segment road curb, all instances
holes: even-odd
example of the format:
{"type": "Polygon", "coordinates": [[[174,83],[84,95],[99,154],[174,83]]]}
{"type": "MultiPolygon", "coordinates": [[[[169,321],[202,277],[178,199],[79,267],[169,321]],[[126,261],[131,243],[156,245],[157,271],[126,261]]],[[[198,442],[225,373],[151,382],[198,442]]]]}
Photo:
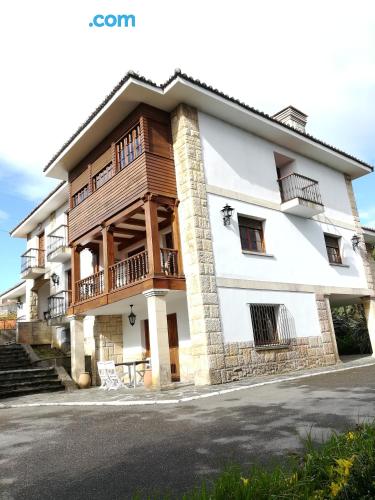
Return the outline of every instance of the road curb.
{"type": "Polygon", "coordinates": [[[375,362],[365,364],[335,369],[333,370],[326,370],[318,372],[277,378],[267,381],[220,390],[209,393],[179,398],[180,399],[171,399],[123,401],[119,400],[107,401],[86,401],[46,402],[25,403],[9,404],[0,403],[0,409],[22,408],[43,407],[55,407],[64,406],[68,407],[113,406],[144,406],[172,404],[179,404],[196,400],[225,395],[234,392],[256,388],[268,385],[314,377],[322,375],[333,374],[366,367],[375,366],[375,362]]]}

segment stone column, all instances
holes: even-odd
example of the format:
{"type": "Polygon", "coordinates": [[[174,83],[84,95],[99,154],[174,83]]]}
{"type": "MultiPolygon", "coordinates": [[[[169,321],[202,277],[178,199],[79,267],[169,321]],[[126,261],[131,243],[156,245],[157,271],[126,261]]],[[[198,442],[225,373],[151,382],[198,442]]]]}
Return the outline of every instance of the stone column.
{"type": "Polygon", "coordinates": [[[160,388],[171,384],[171,374],[167,318],[166,303],[166,298],[167,290],[153,289],[143,292],[147,300],[149,331],[151,356],[152,374],[152,385],[160,388]]]}
{"type": "Polygon", "coordinates": [[[340,361],[335,334],[329,298],[323,295],[316,295],[316,301],[318,312],[320,326],[322,338],[324,362],[325,365],[329,365],[341,362],[340,361]]]}
{"type": "Polygon", "coordinates": [[[181,225],[181,241],[186,282],[187,296],[195,385],[215,384],[225,382],[224,347],[214,265],[214,261],[203,159],[197,110],[182,104],[172,114],[172,129],[177,189],[180,202],[179,209],[181,225]]]}
{"type": "Polygon", "coordinates": [[[70,316],[70,327],[71,349],[71,367],[72,379],[77,383],[80,374],[85,371],[85,357],[84,340],[84,336],[83,317],[75,316],[70,316]]]}
{"type": "Polygon", "coordinates": [[[352,183],[351,177],[345,174],[345,178],[347,189],[348,194],[357,235],[359,236],[360,242],[358,246],[357,250],[360,254],[362,258],[368,287],[371,290],[375,290],[375,286],[374,279],[372,272],[372,268],[371,257],[367,250],[362,227],[358,211],[353,188],[352,183]]]}
{"type": "Polygon", "coordinates": [[[373,353],[372,356],[375,357],[375,298],[367,298],[363,300],[364,309],[366,317],[369,336],[373,353]]]}

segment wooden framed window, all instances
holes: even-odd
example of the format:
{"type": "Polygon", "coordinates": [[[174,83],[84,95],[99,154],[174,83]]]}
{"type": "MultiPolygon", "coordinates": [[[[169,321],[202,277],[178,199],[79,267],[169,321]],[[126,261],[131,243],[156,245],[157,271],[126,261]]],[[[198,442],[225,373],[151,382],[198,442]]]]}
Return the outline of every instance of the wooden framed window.
{"type": "Polygon", "coordinates": [[[73,207],[75,207],[78,205],[85,199],[89,196],[89,188],[87,183],[83,188],[81,188],[78,192],[73,195],[73,207]]]}
{"type": "Polygon", "coordinates": [[[342,264],[342,260],[340,252],[340,237],[325,234],[324,236],[327,253],[329,262],[333,264],[342,264]]]}
{"type": "Polygon", "coordinates": [[[142,153],[141,133],[140,129],[140,125],[137,125],[127,133],[121,140],[117,142],[116,147],[116,152],[117,164],[120,170],[124,168],[129,164],[142,153]]]}
{"type": "Polygon", "coordinates": [[[94,192],[96,190],[108,181],[114,174],[114,170],[111,161],[111,163],[107,164],[104,168],[93,177],[93,188],[94,192]]]}
{"type": "Polygon", "coordinates": [[[263,253],[265,253],[264,235],[263,226],[263,221],[242,216],[238,216],[239,229],[241,242],[242,250],[263,253]]]}

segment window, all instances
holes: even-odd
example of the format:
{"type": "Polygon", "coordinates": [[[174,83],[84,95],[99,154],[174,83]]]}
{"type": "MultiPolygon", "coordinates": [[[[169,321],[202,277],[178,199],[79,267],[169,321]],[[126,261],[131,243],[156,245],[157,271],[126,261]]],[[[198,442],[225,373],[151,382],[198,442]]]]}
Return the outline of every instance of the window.
{"type": "Polygon", "coordinates": [[[97,174],[93,177],[93,189],[95,190],[102,186],[104,184],[112,177],[114,173],[114,169],[112,167],[112,162],[107,165],[97,174]]]}
{"type": "Polygon", "coordinates": [[[329,262],[333,264],[341,264],[342,262],[341,256],[340,253],[340,237],[325,234],[324,236],[325,240],[326,248],[329,262]]]}
{"type": "Polygon", "coordinates": [[[140,130],[140,125],[137,125],[120,140],[116,145],[117,164],[119,165],[120,170],[124,168],[129,164],[142,153],[141,135],[140,130]]]}
{"type": "Polygon", "coordinates": [[[279,345],[285,345],[289,344],[294,328],[294,324],[290,314],[284,304],[250,304],[250,310],[255,347],[263,347],[279,345]]]}
{"type": "Polygon", "coordinates": [[[240,235],[242,250],[263,253],[265,253],[264,237],[263,232],[263,221],[249,218],[248,217],[238,216],[238,219],[240,235]]]}
{"type": "Polygon", "coordinates": [[[78,191],[78,192],[73,195],[73,207],[75,207],[78,205],[85,199],[89,196],[89,190],[88,185],[85,185],[85,186],[78,191]]]}

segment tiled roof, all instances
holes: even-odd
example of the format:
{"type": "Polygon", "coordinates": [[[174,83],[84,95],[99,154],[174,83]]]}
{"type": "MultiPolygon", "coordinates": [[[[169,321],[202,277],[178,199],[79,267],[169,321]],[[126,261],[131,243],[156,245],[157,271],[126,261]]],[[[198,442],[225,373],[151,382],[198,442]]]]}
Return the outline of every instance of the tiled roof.
{"type": "Polygon", "coordinates": [[[52,196],[54,194],[67,182],[63,181],[57,185],[37,206],[21,220],[16,227],[15,227],[8,233],[11,234],[16,230],[31,216],[52,196]]]}
{"type": "Polygon", "coordinates": [[[366,226],[362,226],[362,229],[367,230],[365,231],[370,231],[375,233],[375,228],[367,227],[366,226]]]}
{"type": "Polygon", "coordinates": [[[43,170],[46,171],[49,167],[72,141],[84,130],[101,110],[127,81],[131,78],[140,82],[145,83],[158,89],[164,89],[177,78],[181,78],[188,82],[198,86],[203,89],[211,92],[239,106],[244,109],[286,128],[312,141],[361,164],[373,170],[373,166],[333,146],[328,144],[321,140],[305,132],[301,132],[286,124],[280,122],[271,116],[252,107],[240,101],[233,97],[227,95],[217,89],[210,86],[181,72],[181,70],[176,70],[174,73],[164,84],[158,85],[154,82],[132,71],[128,72],[105,98],[102,102],[87,119],[58,151],[52,158],[43,170]]]}

